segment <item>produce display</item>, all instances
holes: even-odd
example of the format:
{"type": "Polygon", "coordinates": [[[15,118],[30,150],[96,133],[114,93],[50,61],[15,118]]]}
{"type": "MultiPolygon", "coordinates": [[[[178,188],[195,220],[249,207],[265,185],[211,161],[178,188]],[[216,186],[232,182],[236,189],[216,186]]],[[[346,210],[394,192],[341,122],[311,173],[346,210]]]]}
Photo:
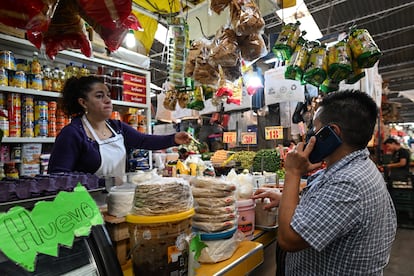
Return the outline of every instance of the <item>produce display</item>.
{"type": "Polygon", "coordinates": [[[241,168],[245,169],[250,170],[252,166],[254,158],[256,155],[256,153],[252,151],[238,151],[240,152],[235,152],[234,157],[234,161],[236,162],[240,162],[241,164],[240,163],[241,168]]]}
{"type": "Polygon", "coordinates": [[[256,172],[260,172],[264,171],[269,172],[276,172],[280,167],[280,157],[279,152],[275,149],[264,149],[257,151],[257,152],[253,160],[253,171],[256,172]]]}

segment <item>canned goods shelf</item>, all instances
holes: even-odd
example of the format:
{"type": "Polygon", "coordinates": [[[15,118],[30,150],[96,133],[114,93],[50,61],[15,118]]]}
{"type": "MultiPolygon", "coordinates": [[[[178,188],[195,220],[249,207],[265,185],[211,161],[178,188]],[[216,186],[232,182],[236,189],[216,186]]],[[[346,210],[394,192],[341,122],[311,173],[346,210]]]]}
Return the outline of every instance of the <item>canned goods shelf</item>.
{"type": "Polygon", "coordinates": [[[3,137],[1,141],[3,143],[54,143],[55,141],[55,137],[3,137]]]}

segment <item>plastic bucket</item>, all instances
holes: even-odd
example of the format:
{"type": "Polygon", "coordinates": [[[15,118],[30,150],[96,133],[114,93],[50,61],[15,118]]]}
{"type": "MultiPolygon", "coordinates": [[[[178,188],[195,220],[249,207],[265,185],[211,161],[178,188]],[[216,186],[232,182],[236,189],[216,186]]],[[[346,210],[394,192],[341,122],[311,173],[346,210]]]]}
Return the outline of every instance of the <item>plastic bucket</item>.
{"type": "Polygon", "coordinates": [[[252,240],[255,227],[255,203],[253,199],[247,199],[245,200],[241,200],[237,201],[238,215],[238,229],[242,232],[244,233],[246,241],[247,240],[252,240]]]}
{"type": "Polygon", "coordinates": [[[140,275],[145,276],[152,275],[156,276],[183,275],[187,275],[188,267],[188,247],[185,239],[191,232],[191,218],[194,214],[194,208],[190,210],[172,215],[150,216],[127,215],[126,220],[128,223],[130,237],[132,262],[134,275],[140,275]]]}

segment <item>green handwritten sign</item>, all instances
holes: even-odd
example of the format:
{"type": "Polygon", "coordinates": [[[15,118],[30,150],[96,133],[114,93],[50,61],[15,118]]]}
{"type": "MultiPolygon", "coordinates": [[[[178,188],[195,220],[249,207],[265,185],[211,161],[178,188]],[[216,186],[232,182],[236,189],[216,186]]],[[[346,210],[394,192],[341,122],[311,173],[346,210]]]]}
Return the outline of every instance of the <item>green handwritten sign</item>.
{"type": "Polygon", "coordinates": [[[43,201],[37,203],[31,212],[22,207],[18,206],[12,208],[6,213],[0,213],[0,236],[3,240],[0,244],[0,250],[9,258],[31,272],[35,271],[35,260],[38,253],[41,253],[53,256],[58,256],[58,246],[63,245],[71,247],[75,237],[89,235],[92,225],[103,224],[103,219],[98,207],[93,199],[85,188],[79,182],[73,192],[60,192],[53,201],[43,201]]]}

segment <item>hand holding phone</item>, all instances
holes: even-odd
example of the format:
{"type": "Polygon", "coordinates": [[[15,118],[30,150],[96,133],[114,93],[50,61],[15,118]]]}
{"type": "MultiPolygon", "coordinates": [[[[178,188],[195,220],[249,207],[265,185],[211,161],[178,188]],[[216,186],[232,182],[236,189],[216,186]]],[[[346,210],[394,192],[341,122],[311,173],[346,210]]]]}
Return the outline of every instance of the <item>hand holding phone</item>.
{"type": "Polygon", "coordinates": [[[339,136],[338,136],[330,125],[327,125],[322,128],[315,134],[316,140],[315,146],[309,156],[309,161],[312,163],[317,163],[321,162],[324,158],[328,156],[338,148],[342,143],[342,141],[339,136]]]}

